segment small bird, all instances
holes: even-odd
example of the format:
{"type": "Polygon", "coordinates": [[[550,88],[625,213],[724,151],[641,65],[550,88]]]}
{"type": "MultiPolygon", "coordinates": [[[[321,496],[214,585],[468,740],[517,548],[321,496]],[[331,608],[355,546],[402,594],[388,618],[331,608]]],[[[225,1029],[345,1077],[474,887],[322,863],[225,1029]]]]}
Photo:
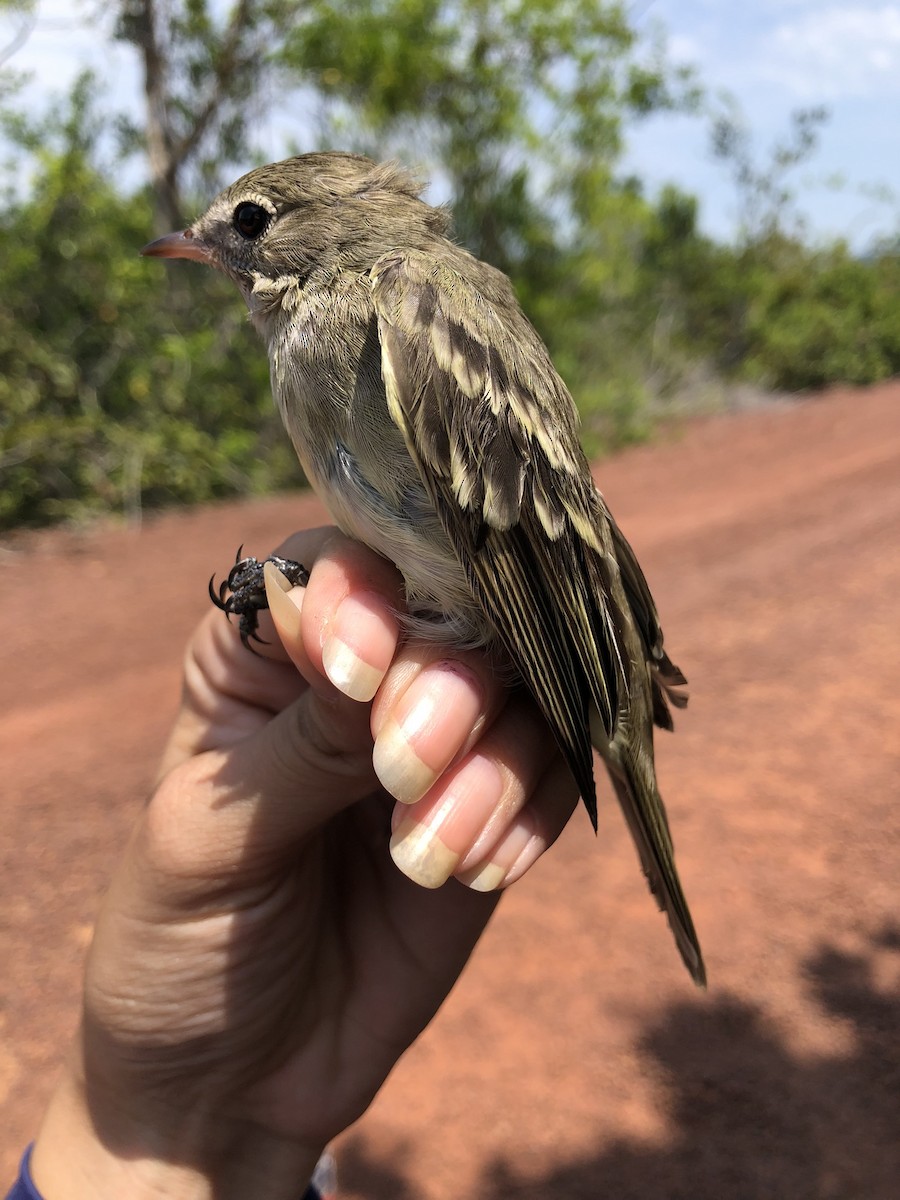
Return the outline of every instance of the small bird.
{"type": "Polygon", "coordinates": [[[696,983],[706,983],[701,950],[675,866],[670,831],[654,772],[653,725],[672,728],[669,702],[684,707],[686,678],[667,656],[653,598],[637,560],[596,487],[579,441],[577,410],[541,339],[522,312],[508,278],[450,240],[448,213],[422,201],[420,182],[400,166],[344,152],[308,153],[253,170],[222,192],[193,226],[148,244],[143,255],[198,260],[222,271],[237,284],[269,352],[273,394],[304,471],[342,531],[394,562],[404,577],[410,632],[457,647],[484,647],[511,663],[544,714],[576,781],[596,832],[597,820],[592,744],[607,767],[650,885],[673,930],[679,952],[696,983]]]}

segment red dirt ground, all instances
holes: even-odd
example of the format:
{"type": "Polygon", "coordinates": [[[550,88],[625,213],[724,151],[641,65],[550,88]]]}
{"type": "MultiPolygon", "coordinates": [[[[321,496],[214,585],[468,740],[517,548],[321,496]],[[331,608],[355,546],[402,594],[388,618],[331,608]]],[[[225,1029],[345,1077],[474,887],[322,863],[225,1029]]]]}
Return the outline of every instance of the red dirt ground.
{"type": "MultiPolygon", "coordinates": [[[[712,982],[706,996],[693,991],[645,889],[618,813],[605,795],[598,840],[580,810],[553,852],[509,895],[448,1004],[338,1150],[344,1197],[371,1200],[580,1200],[894,1200],[900,1193],[900,638],[900,384],[700,421],[599,467],[601,483],[656,590],[672,655],[690,676],[693,698],[676,736],[659,738],[660,773],[712,982]]],[[[34,1130],[77,1015],[80,964],[99,893],[145,791],[177,696],[181,645],[205,604],[206,576],[227,564],[238,542],[264,552],[291,529],[321,518],[313,501],[289,497],[154,518],[140,531],[53,532],[17,545],[2,557],[3,601],[0,876],[0,1100],[5,1100],[0,1150],[1,1182],[34,1130]]]]}

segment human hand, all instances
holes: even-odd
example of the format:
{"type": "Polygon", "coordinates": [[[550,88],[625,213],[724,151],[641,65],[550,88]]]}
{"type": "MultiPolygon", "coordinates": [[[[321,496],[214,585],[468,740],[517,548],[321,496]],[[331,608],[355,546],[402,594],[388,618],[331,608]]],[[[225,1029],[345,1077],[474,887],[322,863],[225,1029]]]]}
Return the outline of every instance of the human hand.
{"type": "Polygon", "coordinates": [[[35,1147],[32,1172],[46,1200],[146,1196],[297,1198],[324,1145],[364,1111],[395,1062],[434,1014],[465,964],[496,903],[497,890],[526,871],[561,830],[578,796],[538,714],[524,696],[501,685],[485,656],[398,640],[399,576],[371,552],[326,529],[295,536],[281,550],[312,568],[307,589],[269,591],[277,638],[271,637],[265,658],[249,656],[217,612],[202,620],[186,656],[184,697],[155,792],[139,821],[99,916],[87,969],[82,1030],[35,1147]],[[326,669],[355,699],[342,694],[327,678],[326,669]],[[384,784],[407,803],[395,805],[384,784]]]}

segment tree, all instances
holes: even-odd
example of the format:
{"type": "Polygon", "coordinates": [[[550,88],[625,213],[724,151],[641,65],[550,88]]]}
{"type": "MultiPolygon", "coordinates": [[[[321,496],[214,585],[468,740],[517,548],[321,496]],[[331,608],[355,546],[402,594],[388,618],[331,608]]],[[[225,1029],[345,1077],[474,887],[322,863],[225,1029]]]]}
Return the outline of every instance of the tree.
{"type": "Polygon", "coordinates": [[[750,133],[735,113],[720,116],[713,122],[712,147],[714,156],[730,170],[738,198],[740,238],[747,244],[762,243],[775,236],[794,233],[795,229],[788,226],[795,191],[788,184],[789,175],[811,157],[818,146],[819,130],[829,119],[829,110],[822,106],[794,110],[791,114],[787,138],[771,147],[767,161],[757,161],[750,133]]]}
{"type": "MultiPolygon", "coordinates": [[[[215,186],[250,154],[254,123],[267,112],[314,93],[320,98],[318,120],[296,139],[306,149],[328,138],[378,152],[398,151],[439,172],[452,194],[459,234],[474,250],[505,268],[521,256],[520,240],[533,219],[536,199],[558,199],[574,176],[590,167],[589,190],[596,187],[600,172],[608,176],[620,153],[624,120],[690,99],[692,94],[682,73],[667,71],[661,47],[642,48],[628,22],[626,7],[612,0],[299,0],[235,0],[225,9],[209,0],[119,0],[115,36],[134,46],[142,62],[145,101],[145,129],[130,131],[145,147],[161,223],[171,228],[184,218],[185,181],[215,186]]],[[[569,186],[569,215],[586,202],[569,186]]]]}
{"type": "Polygon", "coordinates": [[[398,150],[435,169],[451,197],[457,234],[473,252],[512,273],[548,241],[559,241],[593,213],[598,189],[608,186],[622,149],[626,120],[696,98],[685,73],[668,71],[661,46],[642,47],[630,26],[625,5],[595,0],[365,0],[353,5],[318,0],[288,35],[278,58],[302,78],[318,81],[323,94],[323,128],[334,137],[350,131],[360,149],[398,150]]]}
{"type": "Polygon", "coordinates": [[[35,0],[0,0],[0,17],[7,17],[10,21],[10,31],[4,40],[0,40],[0,69],[5,67],[26,42],[34,27],[35,19],[35,0]]]}
{"type": "Polygon", "coordinates": [[[134,46],[142,61],[145,120],[144,130],[129,129],[132,142],[142,141],[147,155],[149,174],[156,200],[156,223],[159,231],[176,228],[185,218],[185,179],[217,184],[223,168],[242,159],[247,152],[248,116],[260,108],[263,85],[272,65],[268,47],[279,38],[301,5],[238,0],[220,17],[220,6],[198,0],[121,0],[115,26],[115,37],[134,46]]]}
{"type": "Polygon", "coordinates": [[[7,521],[40,521],[105,507],[138,511],[142,505],[282,485],[296,472],[266,395],[264,357],[247,332],[240,300],[215,275],[190,270],[151,274],[134,254],[151,229],[171,230],[253,157],[257,120],[287,97],[304,102],[308,118],[297,148],[310,149],[326,140],[404,157],[432,168],[455,204],[459,231],[472,248],[511,271],[524,298],[563,352],[567,327],[572,381],[588,323],[602,306],[591,246],[626,241],[608,231],[632,221],[638,200],[611,183],[626,117],[675,100],[659,51],[640,52],[620,4],[583,0],[362,0],[355,4],[308,0],[236,0],[226,7],[211,0],[118,0],[114,36],[134,46],[143,65],[145,122],[136,128],[99,113],[95,85],[84,78],[66,103],[42,120],[9,106],[2,115],[7,133],[32,159],[14,172],[33,180],[30,197],[11,193],[0,224],[4,285],[20,311],[0,313],[0,360],[6,369],[0,443],[7,521]],[[124,149],[146,151],[150,188],[129,196],[116,190],[120,170],[100,167],[115,128],[125,133],[124,149]],[[553,329],[550,295],[560,311],[579,318],[553,329]]]}
{"type": "Polygon", "coordinates": [[[696,106],[699,93],[688,73],[669,69],[662,45],[641,43],[630,26],[626,5],[595,0],[366,0],[350,5],[318,0],[286,39],[279,60],[299,77],[319,80],[321,138],[336,143],[378,155],[393,152],[430,168],[452,207],[455,234],[471,251],[509,273],[522,301],[548,343],[575,394],[589,406],[612,404],[621,411],[639,402],[638,364],[622,355],[622,324],[638,284],[635,257],[649,210],[639,191],[615,178],[628,122],[660,109],[696,106]]]}
{"type": "MultiPolygon", "coordinates": [[[[235,0],[117,0],[114,35],[133,46],[143,62],[147,119],[133,126],[101,109],[98,85],[86,77],[51,111],[35,118],[0,76],[0,127],[14,158],[0,184],[0,465],[0,523],[16,524],[272,489],[297,480],[297,467],[268,396],[265,358],[248,327],[243,304],[225,279],[183,263],[152,271],[135,253],[152,231],[176,228],[252,160],[327,145],[398,157],[427,169],[436,183],[430,197],[452,202],[459,240],[508,272],[582,410],[591,450],[644,435],[652,406],[704,363],[775,386],[803,387],[842,378],[862,381],[900,370],[900,275],[896,243],[861,261],[840,245],[809,249],[792,214],[789,172],[812,152],[822,113],[801,114],[769,162],[758,163],[749,137],[736,122],[718,125],[716,145],[742,196],[743,236],[734,246],[715,243],[698,229],[696,198],[672,189],[648,199],[639,180],[620,178],[620,154],[629,123],[650,112],[698,103],[692,80],[667,68],[663,48],[637,41],[623,5],[604,0],[235,0]],[[301,112],[294,144],[255,146],[263,115],[286,110],[301,112]],[[146,154],[148,185],[127,189],[116,148],[146,154]]],[[[28,34],[29,3],[0,0],[0,13],[10,13],[8,47],[28,34]]]]}
{"type": "Polygon", "coordinates": [[[205,0],[124,0],[117,30],[141,52],[148,100],[146,135],[161,225],[172,229],[183,219],[185,177],[214,191],[236,174],[232,161],[250,155],[254,121],[270,108],[292,106],[309,115],[293,149],[335,146],[382,156],[396,155],[429,173],[453,210],[455,236],[475,253],[507,272],[577,393],[590,405],[618,404],[621,379],[630,404],[639,400],[638,359],[624,366],[620,347],[639,281],[635,263],[650,211],[638,188],[616,182],[616,172],[628,122],[664,108],[695,108],[700,94],[688,72],[668,68],[662,43],[641,43],[630,25],[626,6],[613,0],[272,0],[264,4],[233,3],[225,13],[205,0]]]}
{"type": "Polygon", "coordinates": [[[33,152],[28,196],[9,191],[0,218],[0,264],[4,301],[0,303],[0,525],[40,523],[104,511],[139,514],[144,507],[264,490],[297,482],[300,474],[268,395],[266,363],[233,288],[213,273],[185,270],[173,294],[164,272],[149,270],[136,251],[146,239],[153,215],[150,189],[124,196],[114,186],[115,173],[100,168],[98,143],[107,124],[96,111],[95,84],[85,75],[65,105],[35,123],[21,117],[14,128],[33,152]]]}

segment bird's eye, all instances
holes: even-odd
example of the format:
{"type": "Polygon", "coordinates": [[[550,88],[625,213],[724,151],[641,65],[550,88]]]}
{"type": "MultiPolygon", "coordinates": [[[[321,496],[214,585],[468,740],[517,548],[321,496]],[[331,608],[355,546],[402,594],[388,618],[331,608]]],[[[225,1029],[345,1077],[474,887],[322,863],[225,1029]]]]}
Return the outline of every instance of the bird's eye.
{"type": "Polygon", "coordinates": [[[243,202],[236,207],[233,216],[233,226],[240,235],[246,239],[251,240],[260,236],[266,228],[271,218],[271,214],[261,205],[251,202],[243,202]]]}

